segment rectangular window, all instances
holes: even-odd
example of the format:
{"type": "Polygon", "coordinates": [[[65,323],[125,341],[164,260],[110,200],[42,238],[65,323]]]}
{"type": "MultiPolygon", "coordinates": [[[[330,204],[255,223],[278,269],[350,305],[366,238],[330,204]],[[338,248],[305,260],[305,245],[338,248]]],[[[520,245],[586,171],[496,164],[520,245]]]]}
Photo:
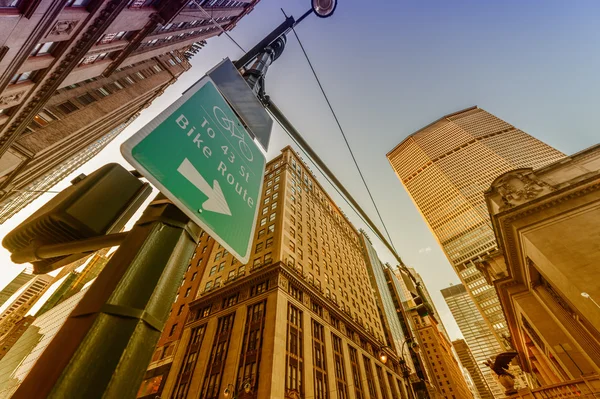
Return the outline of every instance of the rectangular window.
{"type": "Polygon", "coordinates": [[[314,388],[315,392],[315,399],[329,399],[329,391],[327,381],[326,356],[324,337],[324,327],[320,324],[313,320],[312,321],[313,367],[314,388]]]}
{"type": "Polygon", "coordinates": [[[182,365],[185,365],[180,369],[176,380],[177,384],[174,391],[173,398],[183,398],[187,397],[187,392],[197,361],[206,328],[206,324],[192,329],[189,344],[186,349],[185,356],[184,354],[182,365]]]}
{"type": "Polygon", "coordinates": [[[111,94],[110,93],[110,92],[105,89],[106,88],[101,87],[97,89],[96,88],[96,93],[100,95],[101,97],[105,97],[111,94]]]}
{"type": "Polygon", "coordinates": [[[275,225],[273,224],[269,226],[268,227],[268,234],[272,234],[274,231],[275,225]]]}
{"type": "Polygon", "coordinates": [[[50,54],[55,44],[54,42],[48,42],[44,43],[38,43],[34,48],[30,54],[30,56],[40,56],[48,54],[50,54]]]}
{"type": "Polygon", "coordinates": [[[381,393],[381,398],[384,399],[388,399],[388,396],[387,385],[384,378],[382,369],[380,366],[376,365],[376,370],[380,389],[381,393]]]}
{"type": "Polygon", "coordinates": [[[264,243],[261,242],[257,243],[255,249],[255,253],[261,252],[263,249],[263,244],[264,243]]]}
{"type": "Polygon", "coordinates": [[[58,110],[65,114],[69,114],[79,109],[77,106],[70,101],[66,101],[56,106],[58,110]]]}
{"type": "Polygon", "coordinates": [[[332,343],[334,359],[334,367],[337,390],[338,398],[341,399],[348,399],[348,388],[346,380],[346,373],[344,363],[344,358],[342,346],[342,341],[339,337],[332,333],[331,335],[332,339],[332,343]]]}
{"type": "Polygon", "coordinates": [[[263,335],[265,320],[265,314],[266,300],[248,307],[247,314],[239,362],[237,385],[236,392],[244,392],[244,385],[249,382],[252,387],[257,387],[259,380],[259,373],[258,372],[262,355],[262,350],[263,335]]]}
{"type": "Polygon", "coordinates": [[[372,368],[371,361],[367,356],[363,355],[363,361],[366,378],[367,385],[369,392],[371,398],[377,398],[376,392],[375,389],[375,382],[373,373],[372,368]]]}
{"type": "Polygon", "coordinates": [[[84,94],[78,97],[77,98],[79,102],[85,106],[97,101],[97,99],[90,94],[88,93],[84,93],[84,94]]]}
{"type": "Polygon", "coordinates": [[[304,368],[303,359],[303,312],[291,304],[288,304],[287,331],[286,354],[286,362],[285,385],[286,389],[298,392],[299,396],[303,397],[304,390],[303,383],[304,368]]]}
{"type": "Polygon", "coordinates": [[[364,399],[363,384],[363,380],[361,376],[360,367],[358,361],[358,353],[356,349],[352,346],[348,345],[349,354],[354,386],[356,399],[364,399]]]}
{"type": "Polygon", "coordinates": [[[219,318],[217,328],[215,332],[214,340],[206,370],[210,370],[205,376],[202,388],[198,397],[205,398],[218,398],[223,390],[221,388],[222,376],[226,361],[228,348],[233,328],[235,313],[219,318]]]}
{"type": "Polygon", "coordinates": [[[264,257],[264,261],[265,265],[272,263],[272,253],[266,253],[264,257]]]}

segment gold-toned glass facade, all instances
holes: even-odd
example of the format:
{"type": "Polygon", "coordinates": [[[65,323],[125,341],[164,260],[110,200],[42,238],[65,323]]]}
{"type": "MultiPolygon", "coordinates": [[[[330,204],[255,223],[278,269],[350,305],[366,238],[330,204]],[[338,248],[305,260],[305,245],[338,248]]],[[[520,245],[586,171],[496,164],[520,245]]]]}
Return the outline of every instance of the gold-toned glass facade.
{"type": "MultiPolygon", "coordinates": [[[[483,194],[490,186],[494,179],[508,171],[520,168],[539,168],[564,158],[564,154],[480,108],[474,107],[444,117],[411,135],[387,154],[388,160],[432,231],[484,319],[488,333],[489,347],[484,351],[490,355],[496,355],[496,349],[505,347],[503,336],[508,336],[508,330],[496,292],[488,283],[473,263],[498,248],[483,194]]],[[[469,340],[462,329],[469,346],[478,344],[469,340]]]]}
{"type": "Polygon", "coordinates": [[[495,178],[510,170],[526,167],[539,168],[563,158],[564,154],[481,109],[475,108],[445,117],[410,136],[387,155],[393,168],[443,248],[450,262],[457,267],[496,248],[495,239],[483,194],[495,178]]]}

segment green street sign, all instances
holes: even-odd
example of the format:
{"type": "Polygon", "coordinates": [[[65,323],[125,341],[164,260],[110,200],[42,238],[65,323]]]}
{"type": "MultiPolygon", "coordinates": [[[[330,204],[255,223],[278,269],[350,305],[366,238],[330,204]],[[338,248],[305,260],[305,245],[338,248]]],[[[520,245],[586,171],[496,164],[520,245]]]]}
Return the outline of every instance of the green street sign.
{"type": "Polygon", "coordinates": [[[210,78],[204,77],[180,98],[124,143],[121,147],[121,153],[128,162],[211,236],[243,263],[248,262],[257,217],[265,167],[265,157],[224,99],[210,78]]]}

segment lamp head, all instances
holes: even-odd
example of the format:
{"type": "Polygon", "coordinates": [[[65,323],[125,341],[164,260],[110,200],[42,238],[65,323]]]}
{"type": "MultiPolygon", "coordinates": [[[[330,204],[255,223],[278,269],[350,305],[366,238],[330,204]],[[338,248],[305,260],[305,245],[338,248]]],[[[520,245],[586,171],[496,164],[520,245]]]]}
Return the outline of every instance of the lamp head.
{"type": "Polygon", "coordinates": [[[334,12],[337,5],[337,0],[312,0],[312,7],[313,11],[318,17],[325,18],[331,16],[334,12]]]}
{"type": "Polygon", "coordinates": [[[385,364],[387,361],[387,355],[383,352],[381,352],[380,355],[380,360],[385,364]]]}
{"type": "Polygon", "coordinates": [[[581,292],[581,296],[585,298],[590,298],[590,295],[586,292],[581,292]]]}
{"type": "Polygon", "coordinates": [[[229,387],[226,387],[223,392],[224,397],[226,398],[230,397],[231,393],[231,391],[229,387]]]}

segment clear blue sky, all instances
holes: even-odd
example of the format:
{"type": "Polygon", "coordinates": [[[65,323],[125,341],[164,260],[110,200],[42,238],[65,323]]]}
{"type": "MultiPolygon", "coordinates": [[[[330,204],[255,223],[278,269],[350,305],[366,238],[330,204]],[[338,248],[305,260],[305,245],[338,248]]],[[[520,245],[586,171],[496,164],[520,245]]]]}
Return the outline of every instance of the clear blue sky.
{"type": "MultiPolygon", "coordinates": [[[[330,97],[382,213],[399,254],[423,276],[452,338],[461,336],[438,290],[458,280],[429,230],[387,162],[385,154],[409,134],[445,114],[473,105],[477,105],[568,154],[600,142],[597,118],[600,113],[600,2],[596,1],[401,1],[369,2],[354,0],[340,0],[336,13],[331,19],[308,18],[297,29],[330,97]]],[[[375,213],[334,122],[295,40],[291,35],[285,53],[270,69],[267,80],[267,91],[374,220],[375,213]]],[[[193,60],[194,68],[168,90],[123,134],[95,159],[82,168],[82,172],[90,172],[106,162],[122,161],[118,151],[120,143],[173,101],[193,82],[224,57],[237,58],[242,52],[224,36],[213,39],[193,60]]],[[[247,50],[283,20],[280,7],[298,17],[309,5],[309,0],[263,0],[230,34],[247,50]]],[[[2,236],[50,197],[46,194],[18,216],[0,227],[2,236]]],[[[1,287],[20,269],[11,264],[5,251],[0,254],[3,265],[0,275],[1,287]]],[[[285,133],[275,128],[268,159],[290,142],[285,133]]],[[[334,195],[357,227],[364,227],[353,213],[334,195]]],[[[392,262],[394,257],[375,243],[383,260],[392,262]]]]}

